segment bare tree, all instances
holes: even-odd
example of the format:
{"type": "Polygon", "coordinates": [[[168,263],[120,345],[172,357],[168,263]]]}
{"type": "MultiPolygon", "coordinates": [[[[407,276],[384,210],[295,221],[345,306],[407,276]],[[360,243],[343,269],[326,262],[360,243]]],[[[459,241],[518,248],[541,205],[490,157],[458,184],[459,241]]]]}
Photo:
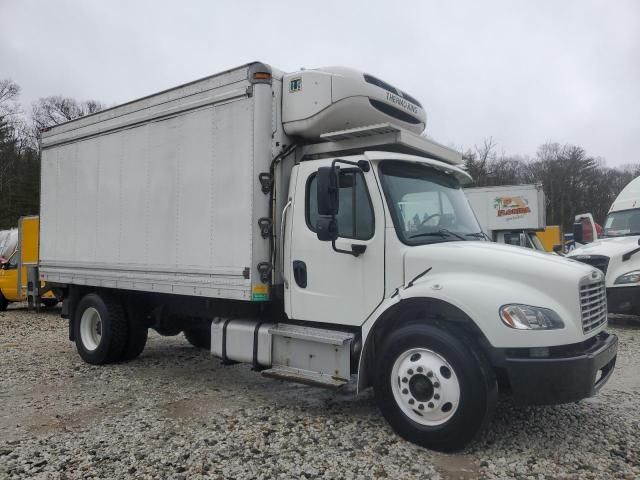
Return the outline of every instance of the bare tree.
{"type": "Polygon", "coordinates": [[[105,108],[103,104],[95,100],[78,101],[72,98],[57,95],[41,98],[32,106],[32,118],[34,126],[39,130],[73,120],[80,117],[99,112],[105,108]]]}
{"type": "Polygon", "coordinates": [[[15,154],[14,149],[16,141],[15,129],[17,116],[20,111],[18,101],[20,88],[16,83],[9,79],[0,79],[0,194],[6,191],[6,187],[10,183],[15,172],[14,171],[15,154]]]}
{"type": "Polygon", "coordinates": [[[6,118],[17,114],[21,111],[18,102],[20,91],[20,86],[10,79],[0,79],[0,118],[6,118]]]}

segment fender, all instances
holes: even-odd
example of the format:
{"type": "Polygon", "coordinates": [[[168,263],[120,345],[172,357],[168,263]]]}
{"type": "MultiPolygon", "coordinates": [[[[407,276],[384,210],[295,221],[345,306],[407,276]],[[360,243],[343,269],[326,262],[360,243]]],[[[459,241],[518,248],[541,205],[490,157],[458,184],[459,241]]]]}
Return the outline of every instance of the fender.
{"type": "Polygon", "coordinates": [[[562,298],[563,292],[557,292],[512,278],[503,278],[485,273],[451,272],[435,275],[431,273],[420,278],[411,286],[399,287],[397,293],[385,299],[362,325],[362,350],[359,358],[357,392],[361,391],[368,383],[366,372],[367,353],[372,341],[371,333],[379,320],[389,316],[405,301],[418,298],[447,304],[463,313],[477,327],[492,348],[509,348],[559,345],[577,343],[586,339],[581,328],[577,290],[574,292],[575,302],[567,302],[566,298],[562,298]],[[565,323],[565,329],[548,331],[536,331],[514,330],[504,325],[499,318],[499,307],[509,303],[518,303],[550,308],[558,313],[565,323]],[[568,310],[567,303],[576,308],[568,310]]]}

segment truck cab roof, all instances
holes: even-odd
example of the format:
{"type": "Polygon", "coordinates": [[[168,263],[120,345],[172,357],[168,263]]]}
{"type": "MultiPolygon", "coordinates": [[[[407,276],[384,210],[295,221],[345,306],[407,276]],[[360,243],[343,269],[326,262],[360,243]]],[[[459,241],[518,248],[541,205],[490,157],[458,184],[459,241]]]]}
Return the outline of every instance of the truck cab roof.
{"type": "Polygon", "coordinates": [[[628,184],[620,193],[613,203],[609,211],[609,213],[617,211],[638,208],[640,208],[640,177],[637,177],[628,184]]]}

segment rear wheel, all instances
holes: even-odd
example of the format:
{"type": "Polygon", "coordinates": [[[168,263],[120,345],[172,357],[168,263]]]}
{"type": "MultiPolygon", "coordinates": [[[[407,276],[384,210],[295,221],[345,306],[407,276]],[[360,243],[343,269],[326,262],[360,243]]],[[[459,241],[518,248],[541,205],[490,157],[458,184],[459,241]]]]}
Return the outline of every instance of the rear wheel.
{"type": "Polygon", "coordinates": [[[198,328],[196,329],[192,329],[184,330],[185,337],[190,344],[197,348],[203,349],[210,350],[211,342],[210,329],[204,328],[198,328]]]}
{"type": "Polygon", "coordinates": [[[9,302],[6,299],[2,293],[1,291],[0,293],[0,311],[5,311],[7,308],[9,302]]]}
{"type": "Polygon", "coordinates": [[[145,347],[148,336],[148,328],[142,315],[137,308],[131,306],[127,309],[128,329],[128,334],[127,343],[123,351],[121,360],[128,361],[135,359],[141,354],[145,347]]]}
{"type": "Polygon", "coordinates": [[[156,332],[162,336],[176,336],[180,334],[182,330],[177,326],[171,326],[165,327],[153,326],[154,330],[156,330],[156,332]]]}
{"type": "Polygon", "coordinates": [[[443,328],[431,325],[410,324],[390,334],[381,347],[381,354],[373,377],[376,400],[384,416],[398,434],[409,441],[430,449],[445,451],[455,451],[461,449],[477,435],[488,423],[492,415],[497,398],[497,386],[494,373],[470,341],[466,341],[443,328]]]}
{"type": "Polygon", "coordinates": [[[115,297],[91,293],[84,296],[78,304],[74,320],[74,334],[77,351],[86,363],[98,365],[113,362],[120,360],[127,344],[128,331],[127,320],[121,302],[115,297]]]}
{"type": "Polygon", "coordinates": [[[57,298],[45,298],[41,299],[42,304],[46,307],[49,308],[56,306],[59,302],[57,298]]]}

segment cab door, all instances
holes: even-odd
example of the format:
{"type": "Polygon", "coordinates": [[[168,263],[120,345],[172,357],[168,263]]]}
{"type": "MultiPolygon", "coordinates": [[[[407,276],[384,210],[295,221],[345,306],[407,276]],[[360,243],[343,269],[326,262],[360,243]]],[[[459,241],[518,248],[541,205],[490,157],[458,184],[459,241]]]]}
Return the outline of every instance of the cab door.
{"type": "Polygon", "coordinates": [[[0,269],[0,290],[5,298],[9,301],[20,301],[21,299],[19,294],[18,281],[18,254],[20,253],[16,251],[8,260],[7,262],[2,265],[2,269],[0,269]]]}
{"type": "Polygon", "coordinates": [[[373,171],[364,172],[357,168],[341,168],[339,183],[338,238],[335,243],[338,250],[349,252],[353,249],[363,251],[359,256],[336,252],[331,243],[318,240],[315,227],[318,216],[317,205],[317,183],[316,172],[319,166],[330,166],[331,160],[303,162],[298,165],[293,202],[290,235],[290,251],[288,255],[286,302],[289,317],[300,320],[348,325],[361,325],[384,298],[384,212],[381,194],[373,171]]]}

